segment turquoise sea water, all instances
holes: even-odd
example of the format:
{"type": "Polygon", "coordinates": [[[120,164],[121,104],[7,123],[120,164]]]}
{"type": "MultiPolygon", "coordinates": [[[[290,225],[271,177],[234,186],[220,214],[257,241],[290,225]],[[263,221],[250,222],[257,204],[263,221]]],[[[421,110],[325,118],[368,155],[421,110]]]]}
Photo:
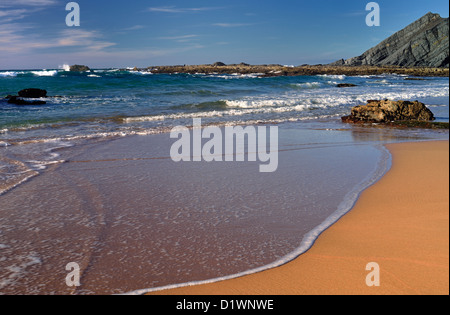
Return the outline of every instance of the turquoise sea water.
{"type": "Polygon", "coordinates": [[[4,101],[0,101],[0,141],[6,142],[30,139],[42,139],[116,134],[150,133],[180,124],[186,125],[198,116],[206,123],[278,122],[325,118],[338,118],[349,113],[351,106],[363,104],[370,99],[397,99],[425,101],[441,121],[449,120],[448,102],[444,100],[449,94],[449,78],[427,78],[422,81],[405,81],[406,76],[392,75],[350,77],[335,75],[263,78],[254,75],[187,75],[183,74],[169,75],[155,75],[143,72],[123,71],[113,69],[76,73],[66,72],[62,70],[0,71],[0,96],[13,95],[24,88],[40,88],[48,91],[47,106],[21,106],[9,105],[4,101]],[[359,85],[353,88],[341,89],[335,88],[338,83],[351,83],[359,85]]]}

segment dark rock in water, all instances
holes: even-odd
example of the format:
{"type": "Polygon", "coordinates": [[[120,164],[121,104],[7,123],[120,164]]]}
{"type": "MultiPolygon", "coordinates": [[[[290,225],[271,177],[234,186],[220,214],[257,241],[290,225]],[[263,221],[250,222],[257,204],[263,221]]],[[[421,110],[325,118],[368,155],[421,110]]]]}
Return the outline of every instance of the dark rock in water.
{"type": "Polygon", "coordinates": [[[449,68],[449,18],[441,18],[439,14],[427,13],[426,15],[383,41],[378,45],[370,49],[360,56],[348,59],[344,61],[340,60],[331,64],[332,65],[363,66],[361,65],[380,66],[422,67],[438,67],[449,68]]]}
{"type": "Polygon", "coordinates": [[[8,99],[8,103],[10,104],[19,105],[25,106],[23,105],[44,105],[47,103],[44,101],[28,101],[21,98],[17,96],[12,96],[8,99]]]}
{"type": "Polygon", "coordinates": [[[40,98],[45,97],[47,96],[47,92],[46,90],[30,88],[31,89],[25,89],[18,92],[19,97],[28,98],[40,98]]]}
{"type": "Polygon", "coordinates": [[[337,87],[340,88],[351,87],[355,87],[358,85],[347,83],[341,83],[343,84],[338,84],[337,87]]]}
{"type": "Polygon", "coordinates": [[[218,67],[222,66],[226,66],[226,64],[222,62],[217,62],[213,64],[213,66],[218,67]]]}
{"type": "Polygon", "coordinates": [[[424,81],[427,79],[421,78],[406,78],[403,80],[410,81],[424,81]]]}
{"type": "Polygon", "coordinates": [[[71,65],[69,70],[72,72],[81,72],[90,71],[90,68],[86,66],[82,65],[73,65],[72,67],[71,65]]]}
{"type": "Polygon", "coordinates": [[[407,101],[373,100],[369,100],[367,105],[353,107],[350,116],[341,117],[343,122],[352,123],[362,122],[385,123],[395,121],[431,121],[435,120],[433,113],[422,103],[417,101],[411,102],[407,101]]]}

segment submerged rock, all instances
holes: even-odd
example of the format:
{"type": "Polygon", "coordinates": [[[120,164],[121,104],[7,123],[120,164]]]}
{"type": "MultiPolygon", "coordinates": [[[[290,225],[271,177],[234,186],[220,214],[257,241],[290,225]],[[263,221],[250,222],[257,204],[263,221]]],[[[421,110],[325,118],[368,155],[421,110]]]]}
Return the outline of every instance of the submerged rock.
{"type": "Polygon", "coordinates": [[[340,88],[351,87],[355,87],[358,85],[347,83],[341,83],[343,84],[338,84],[337,87],[340,88]]]}
{"type": "Polygon", "coordinates": [[[18,92],[19,97],[28,98],[40,98],[45,97],[47,96],[47,92],[46,90],[31,88],[29,89],[25,89],[18,92]]]}
{"type": "Polygon", "coordinates": [[[367,105],[353,107],[350,116],[342,117],[342,121],[352,123],[362,122],[385,123],[395,121],[431,121],[435,120],[433,113],[422,103],[417,101],[412,102],[408,101],[373,100],[369,100],[367,105]]]}
{"type": "Polygon", "coordinates": [[[44,105],[47,103],[44,101],[29,101],[17,96],[13,96],[9,98],[8,101],[9,104],[20,105],[24,106],[25,105],[44,105]]]}
{"type": "Polygon", "coordinates": [[[14,95],[8,95],[5,99],[7,100],[8,104],[21,105],[45,105],[46,101],[39,100],[35,101],[30,101],[25,99],[35,99],[40,98],[47,97],[47,91],[42,89],[30,88],[29,89],[25,89],[18,92],[18,96],[14,95]]]}

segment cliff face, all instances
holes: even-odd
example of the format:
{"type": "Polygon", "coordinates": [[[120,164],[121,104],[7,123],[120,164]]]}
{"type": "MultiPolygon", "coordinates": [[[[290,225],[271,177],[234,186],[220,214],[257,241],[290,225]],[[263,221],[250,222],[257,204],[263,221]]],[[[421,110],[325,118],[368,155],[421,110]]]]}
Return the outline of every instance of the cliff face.
{"type": "Polygon", "coordinates": [[[362,65],[383,66],[393,65],[407,67],[449,67],[449,18],[441,18],[439,14],[427,13],[426,15],[411,24],[402,30],[389,37],[378,45],[366,51],[363,55],[345,60],[337,61],[332,65],[339,65],[358,66],[362,65]]]}

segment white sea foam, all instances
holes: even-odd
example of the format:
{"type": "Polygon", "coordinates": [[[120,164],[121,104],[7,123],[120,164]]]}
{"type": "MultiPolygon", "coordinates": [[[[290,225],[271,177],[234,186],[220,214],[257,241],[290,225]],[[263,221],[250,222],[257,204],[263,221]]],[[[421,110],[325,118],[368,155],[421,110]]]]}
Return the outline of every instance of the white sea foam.
{"type": "Polygon", "coordinates": [[[17,187],[23,183],[27,182],[30,179],[38,175],[38,173],[30,170],[29,172],[24,172],[24,174],[29,173],[28,175],[24,177],[19,181],[12,185],[6,188],[0,188],[0,196],[17,187]]]}
{"type": "Polygon", "coordinates": [[[437,87],[420,90],[415,89],[398,91],[394,92],[371,92],[367,88],[366,93],[360,90],[352,92],[335,90],[318,94],[313,90],[304,90],[301,94],[297,93],[289,94],[279,98],[261,97],[249,97],[244,99],[232,100],[223,100],[229,109],[222,111],[217,110],[186,113],[180,113],[161,115],[154,115],[135,117],[131,117],[123,119],[123,123],[162,121],[166,119],[187,119],[205,117],[222,117],[241,116],[251,114],[265,114],[276,113],[299,112],[314,108],[314,109],[321,108],[323,109],[341,106],[352,106],[364,104],[371,99],[389,99],[393,100],[410,99],[416,99],[434,96],[444,97],[449,95],[449,87],[437,87]]]}
{"type": "Polygon", "coordinates": [[[42,264],[42,260],[37,253],[31,253],[28,255],[19,257],[21,262],[4,268],[4,277],[0,281],[0,290],[10,285],[22,277],[26,276],[27,269],[34,265],[42,264]]]}
{"type": "Polygon", "coordinates": [[[283,99],[260,99],[262,100],[254,99],[250,99],[248,100],[228,100],[226,101],[226,105],[231,108],[259,108],[263,107],[284,106],[289,106],[299,102],[297,100],[283,99]]]}
{"type": "Polygon", "coordinates": [[[152,72],[144,71],[128,71],[132,74],[141,75],[149,75],[153,74],[152,72]]]}
{"type": "Polygon", "coordinates": [[[65,160],[53,161],[36,161],[32,160],[26,162],[29,163],[31,167],[34,171],[38,171],[45,170],[49,165],[60,164],[65,162],[65,160]]]}
{"type": "Polygon", "coordinates": [[[56,76],[58,72],[57,70],[43,70],[41,71],[31,71],[31,73],[37,76],[56,76]]]}
{"type": "Polygon", "coordinates": [[[226,79],[226,80],[239,79],[252,79],[261,77],[261,76],[265,74],[261,73],[254,73],[248,74],[232,73],[234,74],[218,75],[208,75],[208,77],[226,79]]]}
{"type": "Polygon", "coordinates": [[[66,64],[63,65],[58,67],[58,68],[63,70],[67,72],[71,71],[70,70],[70,65],[66,64]]]}
{"type": "MultiPolygon", "coordinates": [[[[275,105],[270,106],[272,107],[255,107],[239,109],[232,109],[225,111],[210,111],[190,113],[183,113],[163,115],[148,116],[132,117],[124,118],[123,121],[125,123],[148,122],[159,121],[163,121],[167,119],[185,119],[213,117],[238,116],[242,116],[248,114],[262,114],[273,113],[296,112],[300,112],[312,107],[317,108],[326,108],[326,106],[317,104],[313,105],[304,105],[296,104],[298,105],[293,105],[281,107],[274,107],[275,105]]],[[[272,101],[267,103],[274,102],[272,101]]]]}
{"type": "Polygon", "coordinates": [[[306,82],[304,83],[298,83],[292,84],[293,87],[309,89],[317,88],[321,87],[322,83],[318,82],[306,82]]]}
{"type": "Polygon", "coordinates": [[[5,72],[0,72],[0,77],[16,77],[18,73],[16,72],[9,71],[5,72]]]}
{"type": "Polygon", "coordinates": [[[328,78],[339,80],[343,80],[348,76],[344,75],[332,75],[326,74],[324,75],[318,75],[319,77],[328,78]]]}
{"type": "Polygon", "coordinates": [[[101,76],[93,74],[89,74],[91,75],[88,75],[88,77],[96,78],[100,78],[101,76]]]}

